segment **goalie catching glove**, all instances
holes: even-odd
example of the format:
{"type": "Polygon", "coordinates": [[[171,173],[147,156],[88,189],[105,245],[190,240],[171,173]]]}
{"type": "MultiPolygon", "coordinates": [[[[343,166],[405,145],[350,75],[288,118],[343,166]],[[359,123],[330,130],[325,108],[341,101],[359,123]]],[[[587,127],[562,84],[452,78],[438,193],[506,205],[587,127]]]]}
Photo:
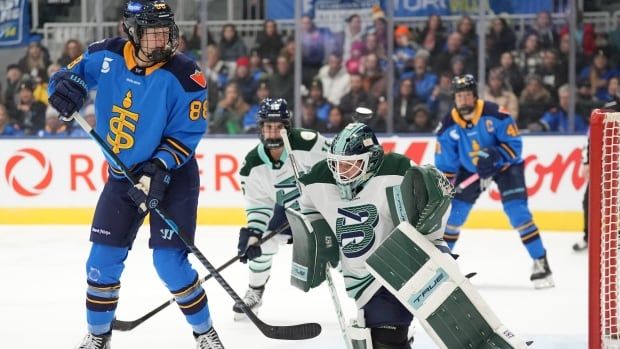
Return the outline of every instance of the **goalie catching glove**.
{"type": "Polygon", "coordinates": [[[154,209],[159,206],[164,197],[167,186],[170,184],[171,176],[161,161],[157,159],[153,159],[145,164],[142,169],[142,174],[137,183],[128,191],[128,195],[136,205],[140,212],[145,212],[149,209],[154,209]]]}

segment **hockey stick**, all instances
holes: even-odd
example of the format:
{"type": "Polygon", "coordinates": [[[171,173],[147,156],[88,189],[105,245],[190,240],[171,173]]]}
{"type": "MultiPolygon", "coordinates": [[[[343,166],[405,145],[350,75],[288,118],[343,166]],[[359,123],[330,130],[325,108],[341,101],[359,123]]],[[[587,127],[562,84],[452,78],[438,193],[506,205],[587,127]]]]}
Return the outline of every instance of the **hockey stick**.
{"type": "MultiPolygon", "coordinates": [[[[150,318],[170,305],[176,302],[175,298],[173,297],[168,300],[139,318],[131,321],[126,321],[114,319],[112,325],[112,330],[123,331],[130,331],[137,327],[150,318]]],[[[288,228],[290,224],[286,223],[277,229],[271,232],[260,240],[256,245],[260,245],[288,228]]],[[[235,256],[216,269],[219,273],[240,259],[242,256],[235,256]]],[[[213,276],[209,274],[200,279],[200,284],[204,283],[213,276]]]]}
{"type": "MultiPolygon", "coordinates": [[[[265,323],[257,317],[232,288],[228,283],[187,236],[165,212],[162,208],[149,208],[151,212],[155,212],[179,237],[187,247],[206,268],[249,318],[265,336],[276,339],[293,340],[297,340],[313,338],[319,335],[321,331],[321,326],[316,323],[307,323],[289,326],[274,326],[265,323]]],[[[102,150],[107,156],[108,160],[113,162],[122,172],[132,185],[138,183],[136,178],[113,151],[108,146],[105,142],[77,111],[73,116],[77,121],[84,131],[88,133],[98,144],[102,150]]]]}
{"type": "MultiPolygon", "coordinates": [[[[328,286],[332,300],[337,316],[342,335],[347,349],[352,349],[352,343],[346,331],[346,324],[341,305],[331,274],[329,264],[326,267],[326,277],[328,284],[328,286]]],[[[282,129],[280,132],[285,148],[287,152],[299,192],[302,193],[301,185],[299,183],[300,172],[293,154],[290,142],[288,138],[288,134],[286,129],[282,129]]]]}

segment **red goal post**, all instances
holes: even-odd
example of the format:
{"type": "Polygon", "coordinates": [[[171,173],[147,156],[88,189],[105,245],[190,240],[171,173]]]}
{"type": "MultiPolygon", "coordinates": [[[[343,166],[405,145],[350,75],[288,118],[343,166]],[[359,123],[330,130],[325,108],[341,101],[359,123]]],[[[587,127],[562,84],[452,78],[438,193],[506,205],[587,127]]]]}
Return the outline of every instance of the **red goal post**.
{"type": "Polygon", "coordinates": [[[620,335],[618,299],[618,235],[620,224],[620,113],[597,109],[592,112],[591,119],[589,154],[590,158],[589,233],[589,349],[603,349],[620,348],[620,335]]]}

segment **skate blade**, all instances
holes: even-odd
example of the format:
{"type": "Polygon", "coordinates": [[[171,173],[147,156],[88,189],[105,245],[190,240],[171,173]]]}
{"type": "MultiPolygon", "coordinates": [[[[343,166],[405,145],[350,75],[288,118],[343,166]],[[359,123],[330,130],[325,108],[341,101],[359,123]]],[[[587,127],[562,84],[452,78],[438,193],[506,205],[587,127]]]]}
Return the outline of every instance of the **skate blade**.
{"type": "Polygon", "coordinates": [[[536,280],[533,281],[533,282],[535,289],[543,289],[556,287],[555,286],[552,276],[548,276],[548,277],[536,280]]]}
{"type": "MultiPolygon", "coordinates": [[[[242,312],[243,313],[240,313],[234,312],[234,321],[243,321],[248,319],[246,314],[242,312]]],[[[259,309],[257,308],[253,308],[252,311],[254,314],[258,315],[259,309]]]]}

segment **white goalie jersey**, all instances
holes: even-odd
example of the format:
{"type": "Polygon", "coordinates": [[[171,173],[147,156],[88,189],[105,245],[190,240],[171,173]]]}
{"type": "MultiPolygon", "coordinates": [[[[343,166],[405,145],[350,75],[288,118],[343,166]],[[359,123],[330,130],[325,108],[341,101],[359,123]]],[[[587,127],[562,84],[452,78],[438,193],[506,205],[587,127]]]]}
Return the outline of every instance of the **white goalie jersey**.
{"type": "MultiPolygon", "coordinates": [[[[273,215],[275,205],[297,208],[297,201],[299,196],[293,171],[288,159],[288,153],[284,150],[280,159],[272,162],[263,144],[259,144],[246,155],[244,162],[240,171],[240,181],[245,201],[245,206],[247,217],[247,227],[257,229],[264,233],[273,215]]],[[[330,145],[327,139],[315,131],[306,129],[291,129],[289,137],[293,153],[301,172],[307,172],[316,163],[324,159],[330,145]]]]}
{"type": "MultiPolygon", "coordinates": [[[[381,286],[368,271],[364,263],[368,258],[395,228],[386,196],[386,189],[393,186],[400,185],[406,172],[413,164],[409,159],[399,154],[391,153],[385,155],[381,166],[375,175],[365,184],[363,189],[351,200],[341,199],[340,192],[331,171],[325,161],[319,163],[306,175],[300,179],[303,194],[299,201],[302,213],[311,221],[317,218],[317,214],[321,215],[329,224],[337,239],[340,246],[340,258],[346,287],[348,295],[354,299],[360,308],[367,302],[381,286]]],[[[440,237],[432,234],[424,237],[432,241],[440,237]]]]}

